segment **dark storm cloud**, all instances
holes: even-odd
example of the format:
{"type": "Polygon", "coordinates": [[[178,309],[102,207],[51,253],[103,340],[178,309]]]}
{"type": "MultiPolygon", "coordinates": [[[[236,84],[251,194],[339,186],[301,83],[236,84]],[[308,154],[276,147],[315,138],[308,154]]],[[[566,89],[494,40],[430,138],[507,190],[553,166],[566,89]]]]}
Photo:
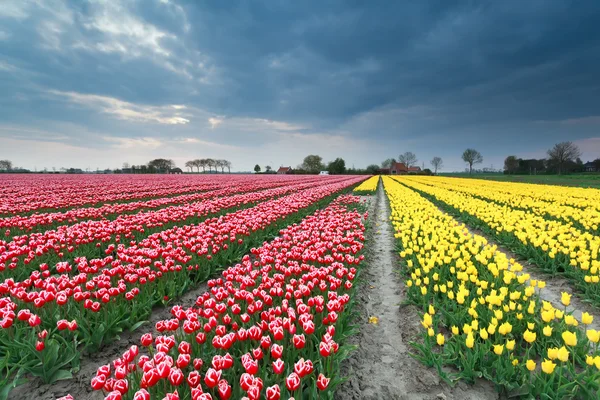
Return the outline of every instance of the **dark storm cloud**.
{"type": "Polygon", "coordinates": [[[204,2],[178,0],[81,2],[52,0],[44,3],[16,0],[7,2],[0,11],[0,120],[13,125],[52,126],[73,136],[77,125],[86,126],[87,135],[109,135],[119,137],[200,136],[214,143],[258,146],[275,140],[265,129],[309,135],[326,135],[383,140],[425,152],[436,144],[441,155],[452,146],[477,145],[489,154],[522,151],[510,146],[515,139],[528,151],[537,151],[555,140],[587,138],[597,136],[600,96],[600,26],[600,1],[447,1],[246,1],[204,2]],[[175,112],[169,105],[185,104],[187,109],[175,112]],[[282,124],[264,123],[264,119],[282,124]]]}

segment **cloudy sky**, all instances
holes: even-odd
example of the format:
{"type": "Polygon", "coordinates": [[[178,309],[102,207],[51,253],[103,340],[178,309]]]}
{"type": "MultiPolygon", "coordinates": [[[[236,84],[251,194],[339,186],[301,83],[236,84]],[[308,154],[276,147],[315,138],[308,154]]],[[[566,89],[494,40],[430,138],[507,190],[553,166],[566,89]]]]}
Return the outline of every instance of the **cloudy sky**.
{"type": "Polygon", "coordinates": [[[447,171],[464,169],[459,156],[466,147],[474,147],[484,155],[484,166],[500,167],[505,156],[542,157],[551,144],[568,139],[579,143],[586,161],[600,156],[600,2],[596,0],[416,1],[311,1],[73,0],[0,0],[0,159],[10,158],[15,165],[30,168],[73,166],[92,169],[144,163],[155,157],[173,158],[180,167],[191,158],[224,158],[232,161],[234,170],[250,170],[255,165],[298,165],[306,154],[319,154],[326,160],[343,156],[348,166],[363,167],[409,150],[416,153],[420,164],[441,155],[447,171]]]}

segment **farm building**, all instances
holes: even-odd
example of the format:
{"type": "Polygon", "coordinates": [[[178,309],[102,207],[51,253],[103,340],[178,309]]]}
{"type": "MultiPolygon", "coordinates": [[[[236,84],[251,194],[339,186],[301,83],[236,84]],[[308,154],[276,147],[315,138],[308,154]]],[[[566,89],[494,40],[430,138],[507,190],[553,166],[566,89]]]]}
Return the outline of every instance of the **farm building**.
{"type": "Polygon", "coordinates": [[[277,172],[277,174],[291,174],[292,172],[292,168],[290,167],[280,167],[277,172]]]}

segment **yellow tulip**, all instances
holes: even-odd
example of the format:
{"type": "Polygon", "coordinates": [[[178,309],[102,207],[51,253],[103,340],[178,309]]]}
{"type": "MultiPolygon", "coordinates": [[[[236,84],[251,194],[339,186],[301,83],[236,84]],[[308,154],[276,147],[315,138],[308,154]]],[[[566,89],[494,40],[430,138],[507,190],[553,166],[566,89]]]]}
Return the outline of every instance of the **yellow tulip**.
{"type": "Polygon", "coordinates": [[[472,333],[469,333],[466,338],[466,340],[465,342],[467,347],[469,348],[473,348],[474,346],[474,338],[472,333]]]}
{"type": "Polygon", "coordinates": [[[572,315],[568,315],[564,317],[564,319],[566,324],[572,326],[578,326],[578,322],[572,315]]]}
{"type": "Polygon", "coordinates": [[[549,359],[554,360],[557,358],[558,358],[558,348],[548,348],[547,350],[547,354],[549,359]]]}
{"type": "Polygon", "coordinates": [[[546,282],[544,281],[538,281],[538,288],[541,289],[545,288],[546,286],[546,282]]]}
{"type": "Polygon", "coordinates": [[[529,371],[531,371],[535,370],[536,366],[536,362],[530,359],[526,361],[526,366],[529,371]]]}
{"type": "Polygon", "coordinates": [[[569,351],[565,348],[567,347],[562,346],[559,350],[558,348],[557,357],[560,361],[564,362],[568,361],[569,355],[569,351]]]}
{"type": "Polygon", "coordinates": [[[551,322],[554,318],[555,317],[555,313],[554,310],[544,310],[546,311],[542,311],[541,316],[543,321],[547,323],[551,322]]]}
{"type": "Polygon", "coordinates": [[[453,335],[458,335],[459,333],[459,328],[456,326],[452,326],[451,328],[453,335]]]}
{"type": "Polygon", "coordinates": [[[514,349],[516,342],[515,340],[508,340],[506,343],[506,349],[512,351],[514,349]]]}
{"type": "Polygon", "coordinates": [[[525,331],[523,335],[524,340],[528,342],[529,343],[533,343],[536,339],[536,333],[531,331],[529,329],[525,331]]]}
{"type": "Polygon", "coordinates": [[[592,323],[593,321],[593,316],[586,312],[583,312],[582,315],[581,319],[583,324],[586,325],[588,325],[592,323]]]}
{"type": "Polygon", "coordinates": [[[569,331],[562,332],[562,336],[563,340],[567,346],[571,346],[572,347],[577,345],[577,338],[576,334],[569,331]]]}
{"type": "Polygon", "coordinates": [[[434,306],[430,304],[428,309],[428,313],[431,315],[434,315],[435,313],[435,308],[433,307],[434,306]]]}
{"type": "Polygon", "coordinates": [[[428,336],[432,337],[436,334],[435,333],[433,328],[428,328],[427,333],[428,331],[428,336]]]}
{"type": "Polygon", "coordinates": [[[543,373],[550,374],[554,372],[556,365],[555,363],[549,360],[545,360],[541,365],[543,373]]]}
{"type": "Polygon", "coordinates": [[[570,305],[571,296],[570,294],[566,292],[562,292],[561,295],[561,301],[563,305],[568,306],[570,305]]]}
{"type": "Polygon", "coordinates": [[[423,321],[421,322],[424,328],[428,328],[432,326],[432,318],[430,314],[426,313],[423,316],[423,321]]]}
{"type": "Polygon", "coordinates": [[[593,357],[588,354],[587,356],[586,354],[586,364],[590,366],[593,366],[594,364],[594,357],[593,357]]]}
{"type": "Polygon", "coordinates": [[[553,328],[551,326],[547,325],[543,328],[543,334],[548,337],[550,337],[552,334],[553,328]]]}
{"type": "Polygon", "coordinates": [[[501,355],[503,353],[504,345],[495,345],[493,346],[494,350],[494,353],[497,355],[501,355]]]}
{"type": "Polygon", "coordinates": [[[512,330],[512,325],[508,322],[504,322],[506,323],[501,324],[498,330],[498,331],[501,335],[505,335],[509,334],[512,330]]]}
{"type": "Polygon", "coordinates": [[[587,338],[592,342],[594,343],[598,343],[600,340],[600,332],[597,331],[593,329],[590,329],[586,331],[587,338]]]}
{"type": "Polygon", "coordinates": [[[439,346],[443,346],[445,342],[445,338],[443,334],[439,333],[436,338],[437,339],[437,343],[439,346]]]}
{"type": "Polygon", "coordinates": [[[479,332],[480,335],[483,340],[487,340],[489,336],[487,330],[485,328],[481,328],[479,332]]]}

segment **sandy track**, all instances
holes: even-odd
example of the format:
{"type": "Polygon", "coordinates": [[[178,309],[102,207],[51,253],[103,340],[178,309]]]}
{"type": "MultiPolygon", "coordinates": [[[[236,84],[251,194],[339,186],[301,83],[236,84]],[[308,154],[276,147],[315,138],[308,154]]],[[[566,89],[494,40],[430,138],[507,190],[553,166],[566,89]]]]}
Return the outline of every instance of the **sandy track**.
{"type": "Polygon", "coordinates": [[[416,307],[411,306],[399,307],[405,297],[405,287],[397,273],[398,257],[394,249],[394,238],[391,225],[389,221],[390,209],[381,183],[375,196],[370,205],[371,227],[367,239],[367,267],[361,271],[362,283],[358,291],[356,311],[361,315],[357,322],[361,332],[349,341],[359,347],[344,364],[342,373],[349,379],[336,390],[336,399],[435,399],[477,400],[497,399],[498,395],[491,383],[482,381],[474,385],[460,383],[455,387],[450,387],[441,380],[435,370],[427,368],[409,355],[410,349],[408,343],[420,334],[419,317],[416,307]],[[379,317],[379,322],[375,325],[368,322],[370,316],[379,317]]]}

